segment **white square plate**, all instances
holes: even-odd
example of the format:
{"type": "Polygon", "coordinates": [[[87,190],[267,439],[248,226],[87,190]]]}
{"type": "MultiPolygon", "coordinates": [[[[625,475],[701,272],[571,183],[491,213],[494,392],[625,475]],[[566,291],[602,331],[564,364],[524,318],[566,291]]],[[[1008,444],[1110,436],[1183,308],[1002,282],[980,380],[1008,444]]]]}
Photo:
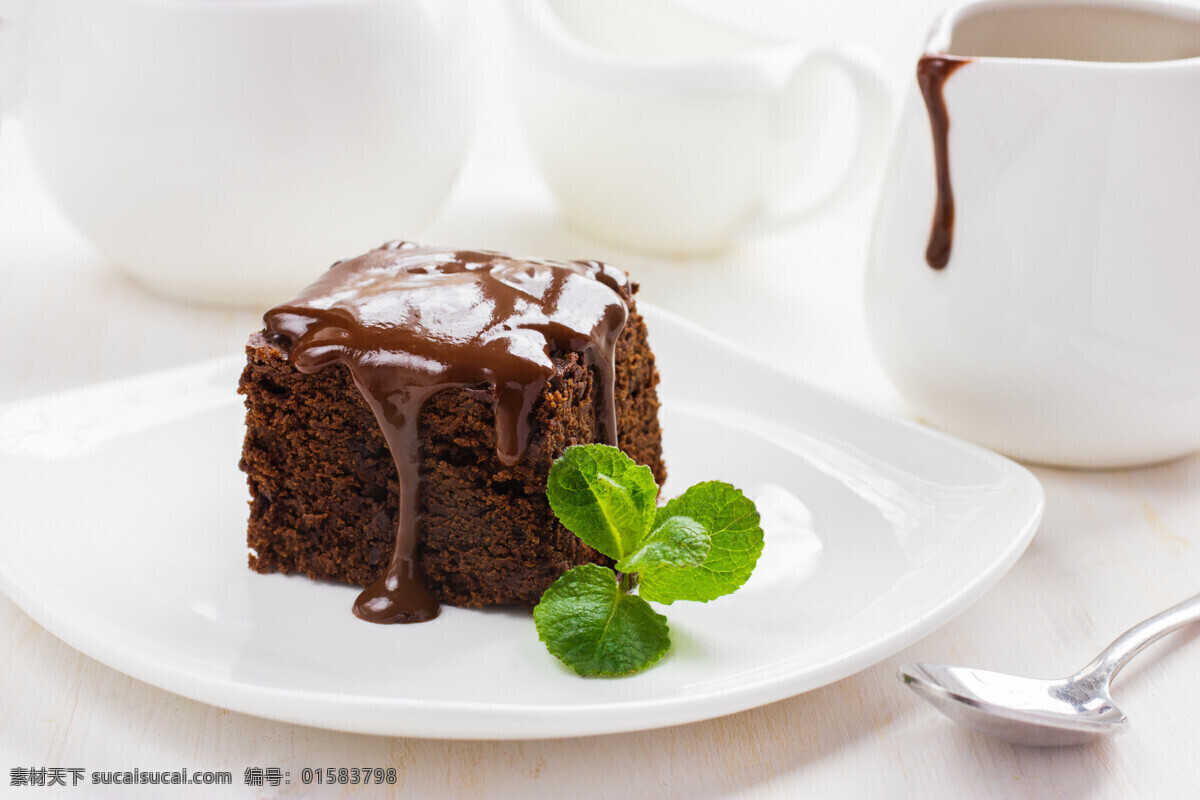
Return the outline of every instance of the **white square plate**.
{"type": "Polygon", "coordinates": [[[747,709],[828,684],[878,662],[937,628],[982,595],[1015,562],[1035,532],[1043,507],[1041,487],[1028,471],[1000,456],[941,434],[849,405],[782,374],[681,319],[643,305],[660,369],[669,497],[700,480],[726,479],[755,499],[763,518],[766,546],[755,575],[739,592],[708,604],[680,603],[665,608],[675,644],[663,661],[643,674],[623,679],[581,679],[544,651],[527,611],[446,609],[434,622],[407,626],[372,626],[349,612],[358,589],[295,577],[255,575],[245,564],[246,487],[238,466],[244,415],[235,387],[243,360],[234,358],[117,381],[0,408],[0,476],[5,506],[0,537],[0,589],[55,636],[110,666],[167,690],[241,712],[314,726],[375,734],[488,739],[570,736],[634,730],[684,723],[747,709]]]}

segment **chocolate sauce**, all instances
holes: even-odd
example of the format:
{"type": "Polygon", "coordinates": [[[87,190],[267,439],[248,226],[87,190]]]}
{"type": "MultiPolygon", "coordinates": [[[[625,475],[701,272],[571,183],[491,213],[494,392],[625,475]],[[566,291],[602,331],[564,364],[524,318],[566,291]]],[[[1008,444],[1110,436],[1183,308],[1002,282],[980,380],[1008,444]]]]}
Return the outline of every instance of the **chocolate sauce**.
{"type": "Polygon", "coordinates": [[[598,262],[554,262],[511,258],[487,251],[450,251],[394,241],[363,256],[335,264],[328,273],[288,303],[269,310],[264,319],[268,331],[291,342],[290,361],[300,372],[311,373],[337,362],[347,366],[359,391],[372,409],[390,449],[399,476],[400,502],[394,552],[387,572],[358,596],[353,613],[365,620],[383,623],[426,621],[438,616],[438,603],[425,585],[418,557],[420,513],[418,420],[425,401],[444,389],[460,387],[488,390],[495,411],[496,455],[507,466],[519,461],[529,443],[531,409],[554,371],[554,353],[580,351],[596,371],[600,392],[599,439],[617,445],[614,345],[627,320],[629,290],[625,273],[598,262]]]}
{"type": "Polygon", "coordinates": [[[942,269],[948,264],[951,251],[955,218],[955,207],[949,169],[948,150],[949,119],[944,97],[944,85],[948,77],[971,60],[953,56],[925,54],[918,60],[917,79],[929,116],[934,149],[937,189],[937,197],[931,230],[926,252],[926,261],[933,269],[942,269]]]}

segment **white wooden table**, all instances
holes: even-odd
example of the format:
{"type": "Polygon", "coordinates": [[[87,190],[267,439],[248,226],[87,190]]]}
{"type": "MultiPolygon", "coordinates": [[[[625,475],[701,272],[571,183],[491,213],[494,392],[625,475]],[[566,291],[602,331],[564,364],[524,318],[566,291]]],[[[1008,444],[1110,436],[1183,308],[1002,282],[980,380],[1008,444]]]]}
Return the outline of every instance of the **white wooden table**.
{"type": "MultiPolygon", "coordinates": [[[[1045,519],[1030,549],[991,592],[947,626],[886,661],[841,682],[764,708],[671,729],[584,739],[493,743],[376,738],[305,728],[224,711],[150,687],[87,658],[55,639],[2,597],[0,605],[0,796],[215,797],[223,794],[201,787],[115,791],[10,788],[10,769],[25,767],[227,770],[235,776],[230,796],[349,797],[356,787],[243,788],[244,768],[391,765],[399,771],[396,795],[421,798],[632,797],[1194,797],[1199,790],[1200,645],[1194,632],[1176,634],[1133,663],[1119,678],[1115,695],[1134,722],[1129,734],[1078,749],[1047,751],[1015,748],[955,729],[899,683],[897,665],[910,660],[954,661],[1033,675],[1057,676],[1081,665],[1122,629],[1200,590],[1200,456],[1168,464],[1134,471],[1080,472],[1036,468],[1047,494],[1045,519]]],[[[838,394],[900,413],[908,413],[873,362],[863,329],[859,285],[872,208],[871,199],[785,235],[742,246],[720,258],[689,262],[658,261],[605,247],[564,229],[515,135],[503,69],[491,74],[489,132],[475,151],[449,209],[424,240],[555,256],[604,258],[636,273],[645,298],[698,321],[838,394]]],[[[104,264],[56,213],[24,158],[19,125],[8,124],[0,137],[0,402],[237,351],[262,311],[189,308],[153,297],[104,264]]],[[[763,2],[760,19],[812,42],[855,37],[877,47],[904,82],[937,2],[883,4],[877,0],[849,1],[801,9],[763,2]]]]}

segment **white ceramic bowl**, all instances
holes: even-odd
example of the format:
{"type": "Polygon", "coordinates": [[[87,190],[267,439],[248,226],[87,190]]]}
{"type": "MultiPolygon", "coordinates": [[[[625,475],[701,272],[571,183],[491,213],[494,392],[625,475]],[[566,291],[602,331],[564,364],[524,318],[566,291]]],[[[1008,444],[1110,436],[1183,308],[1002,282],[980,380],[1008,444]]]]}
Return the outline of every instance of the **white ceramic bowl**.
{"type": "Polygon", "coordinates": [[[256,304],[284,299],[332,262],[394,237],[415,236],[444,204],[464,160],[474,123],[467,8],[464,0],[55,0],[30,5],[11,33],[25,38],[23,130],[37,169],[62,211],[109,260],[159,292],[190,300],[256,304]]]}

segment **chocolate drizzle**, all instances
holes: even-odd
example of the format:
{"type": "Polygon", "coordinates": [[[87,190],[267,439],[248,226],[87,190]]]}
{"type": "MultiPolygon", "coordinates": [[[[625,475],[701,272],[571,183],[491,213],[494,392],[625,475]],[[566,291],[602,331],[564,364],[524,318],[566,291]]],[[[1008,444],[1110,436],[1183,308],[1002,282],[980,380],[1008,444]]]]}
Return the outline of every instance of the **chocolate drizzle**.
{"type": "Polygon", "coordinates": [[[953,56],[925,54],[918,60],[917,79],[929,116],[934,149],[937,189],[937,197],[932,225],[926,252],[926,261],[933,269],[942,269],[947,265],[951,254],[955,217],[955,207],[949,169],[948,144],[949,119],[944,96],[944,85],[948,77],[971,60],[953,56]]]}
{"type": "Polygon", "coordinates": [[[424,583],[418,555],[420,514],[418,421],[424,402],[442,390],[459,387],[489,390],[495,415],[496,455],[504,465],[516,464],[529,444],[532,407],[555,370],[552,355],[566,351],[582,352],[596,371],[602,401],[598,435],[601,441],[617,445],[614,347],[628,316],[629,287],[624,273],[598,262],[557,262],[517,259],[486,251],[450,251],[394,241],[361,257],[335,264],[328,273],[288,303],[269,310],[264,319],[268,331],[291,342],[290,359],[295,369],[308,374],[338,362],[347,366],[359,391],[372,409],[390,449],[399,476],[400,504],[393,557],[385,574],[358,596],[353,613],[365,620],[384,623],[425,621],[438,616],[438,602],[424,583]]]}

